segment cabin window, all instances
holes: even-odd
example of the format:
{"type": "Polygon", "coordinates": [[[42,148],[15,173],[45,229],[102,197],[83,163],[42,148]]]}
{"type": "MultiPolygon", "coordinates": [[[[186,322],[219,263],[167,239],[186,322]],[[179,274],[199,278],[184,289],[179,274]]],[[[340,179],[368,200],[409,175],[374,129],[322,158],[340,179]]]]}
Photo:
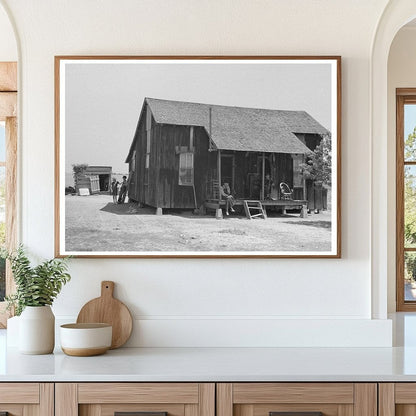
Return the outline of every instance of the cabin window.
{"type": "Polygon", "coordinates": [[[191,152],[184,153],[180,153],[179,164],[179,185],[192,186],[194,183],[194,154],[191,152]]]}
{"type": "Polygon", "coordinates": [[[397,141],[396,146],[396,156],[397,160],[396,173],[396,231],[397,235],[396,242],[396,298],[398,311],[416,311],[416,88],[414,89],[397,89],[397,109],[396,132],[397,141]]]}

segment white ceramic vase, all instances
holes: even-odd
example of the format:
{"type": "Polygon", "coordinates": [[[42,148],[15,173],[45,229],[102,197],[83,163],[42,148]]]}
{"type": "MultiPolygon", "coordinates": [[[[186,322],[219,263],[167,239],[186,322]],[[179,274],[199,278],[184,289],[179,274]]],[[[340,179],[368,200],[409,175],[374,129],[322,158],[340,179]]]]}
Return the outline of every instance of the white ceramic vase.
{"type": "Polygon", "coordinates": [[[19,338],[19,323],[20,317],[18,316],[13,316],[15,317],[8,318],[7,323],[7,347],[13,347],[18,348],[19,344],[18,342],[19,338]]]}
{"type": "Polygon", "coordinates": [[[50,306],[26,306],[21,315],[19,321],[19,351],[24,354],[48,354],[53,352],[55,337],[55,318],[50,306]]]}

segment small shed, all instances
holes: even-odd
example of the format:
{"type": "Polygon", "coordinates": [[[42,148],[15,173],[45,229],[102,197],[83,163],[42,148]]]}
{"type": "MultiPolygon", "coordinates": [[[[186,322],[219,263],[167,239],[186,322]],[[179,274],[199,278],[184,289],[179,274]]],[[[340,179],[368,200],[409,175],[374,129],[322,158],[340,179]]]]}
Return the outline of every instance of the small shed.
{"type": "Polygon", "coordinates": [[[98,166],[88,165],[82,173],[79,173],[75,179],[75,186],[77,193],[80,188],[88,188],[91,194],[103,192],[102,193],[106,192],[110,193],[110,187],[112,176],[112,166],[98,166]]]}
{"type": "Polygon", "coordinates": [[[265,177],[270,178],[276,184],[284,182],[294,189],[295,197],[300,200],[306,198],[306,185],[300,166],[307,156],[329,132],[305,111],[291,111],[237,107],[145,98],[139,118],[135,134],[126,159],[129,166],[129,199],[158,208],[198,208],[208,201],[220,198],[218,190],[221,183],[228,182],[234,195],[241,199],[265,200],[265,177]]]}

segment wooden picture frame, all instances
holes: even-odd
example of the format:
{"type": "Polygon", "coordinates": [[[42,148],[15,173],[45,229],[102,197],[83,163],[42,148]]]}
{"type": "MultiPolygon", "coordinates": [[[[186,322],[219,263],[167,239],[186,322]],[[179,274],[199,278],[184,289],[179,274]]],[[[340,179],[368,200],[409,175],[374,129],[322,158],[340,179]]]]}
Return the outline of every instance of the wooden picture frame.
{"type": "Polygon", "coordinates": [[[337,56],[55,56],[55,256],[71,255],[79,257],[280,258],[339,258],[341,254],[341,58],[337,56]]]}

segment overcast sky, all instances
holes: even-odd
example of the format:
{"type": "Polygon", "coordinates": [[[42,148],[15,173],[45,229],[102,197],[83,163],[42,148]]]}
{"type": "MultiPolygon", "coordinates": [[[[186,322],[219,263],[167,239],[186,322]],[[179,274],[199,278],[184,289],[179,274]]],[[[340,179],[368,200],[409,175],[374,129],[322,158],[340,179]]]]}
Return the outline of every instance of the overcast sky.
{"type": "Polygon", "coordinates": [[[115,173],[128,173],[128,166],[124,163],[133,138],[141,108],[145,97],[235,106],[287,110],[305,110],[326,128],[331,130],[331,67],[329,63],[306,64],[287,64],[197,63],[120,63],[93,63],[84,60],[84,63],[67,63],[65,71],[65,161],[65,169],[67,173],[72,171],[72,164],[86,163],[90,165],[110,165],[115,173]]]}

